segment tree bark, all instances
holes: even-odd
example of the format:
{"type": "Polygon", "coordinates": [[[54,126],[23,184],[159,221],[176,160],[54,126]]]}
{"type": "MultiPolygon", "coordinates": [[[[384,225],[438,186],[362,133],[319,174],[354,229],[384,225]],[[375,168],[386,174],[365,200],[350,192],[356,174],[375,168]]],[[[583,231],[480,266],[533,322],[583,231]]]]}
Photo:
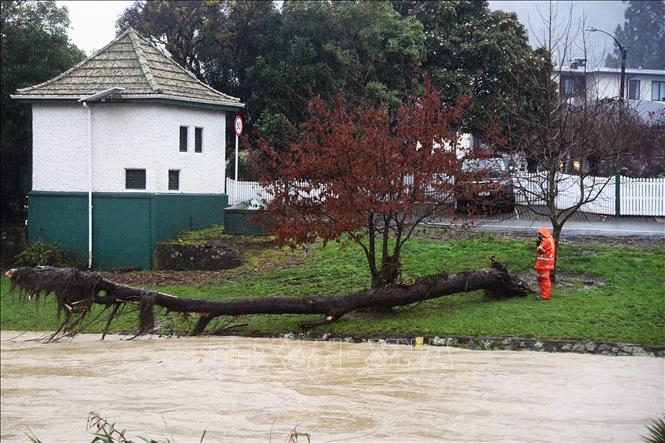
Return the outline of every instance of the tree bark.
{"type": "MultiPolygon", "coordinates": [[[[473,270],[451,275],[442,273],[419,279],[410,284],[402,284],[337,296],[262,296],[223,300],[210,300],[183,298],[163,293],[118,284],[93,272],[84,272],[74,269],[45,267],[12,269],[6,272],[11,282],[11,290],[18,288],[22,294],[30,298],[53,293],[57,300],[58,312],[66,312],[66,321],[78,325],[94,304],[111,307],[107,328],[120,305],[131,304],[138,306],[139,312],[138,334],[150,332],[154,327],[154,306],[160,307],[172,312],[199,314],[200,318],[190,334],[200,335],[211,320],[220,316],[232,316],[254,314],[322,314],[322,319],[299,323],[302,328],[307,329],[336,321],[349,312],[370,308],[389,308],[406,305],[453,294],[485,289],[485,296],[494,299],[525,295],[535,292],[526,282],[514,275],[509,274],[501,263],[493,260],[491,268],[473,270]]],[[[59,329],[67,332],[67,324],[59,329]]]]}

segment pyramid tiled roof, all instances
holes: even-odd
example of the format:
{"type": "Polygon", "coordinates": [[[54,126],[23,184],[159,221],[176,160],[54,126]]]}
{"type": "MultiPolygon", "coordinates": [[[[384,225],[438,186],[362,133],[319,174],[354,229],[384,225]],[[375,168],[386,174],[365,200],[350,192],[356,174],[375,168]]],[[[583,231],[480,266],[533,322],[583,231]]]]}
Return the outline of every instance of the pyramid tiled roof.
{"type": "Polygon", "coordinates": [[[115,39],[93,55],[61,74],[43,83],[18,90],[12,97],[19,100],[33,101],[52,100],[77,100],[114,88],[125,88],[122,92],[113,96],[124,100],[153,100],[185,103],[225,108],[240,108],[244,106],[238,99],[220,92],[199,81],[194,75],[179,65],[130,27],[115,39]]]}

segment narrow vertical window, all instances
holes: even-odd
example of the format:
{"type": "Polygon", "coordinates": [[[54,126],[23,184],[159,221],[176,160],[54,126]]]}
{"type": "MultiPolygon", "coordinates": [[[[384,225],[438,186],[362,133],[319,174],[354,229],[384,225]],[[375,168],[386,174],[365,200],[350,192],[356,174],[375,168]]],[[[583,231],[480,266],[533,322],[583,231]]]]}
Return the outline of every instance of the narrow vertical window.
{"type": "Polygon", "coordinates": [[[567,77],[563,77],[565,78],[562,78],[562,94],[565,95],[571,95],[573,92],[573,82],[572,78],[567,77]]]}
{"type": "Polygon", "coordinates": [[[665,101],[665,82],[663,81],[652,81],[652,90],[651,99],[654,101],[665,101]]]}
{"type": "Polygon", "coordinates": [[[202,141],[203,135],[203,128],[199,127],[195,127],[195,152],[200,153],[202,152],[202,147],[203,139],[202,141]]]}
{"type": "Polygon", "coordinates": [[[188,148],[187,144],[188,140],[188,127],[184,126],[180,126],[180,133],[179,148],[180,152],[187,152],[188,148]]]}
{"type": "Polygon", "coordinates": [[[629,80],[628,89],[628,98],[637,100],[640,99],[640,80],[629,80]]]}
{"type": "Polygon", "coordinates": [[[168,173],[168,190],[179,190],[179,170],[169,170],[168,173]]]}
{"type": "Polygon", "coordinates": [[[146,169],[126,169],[126,189],[146,189],[146,169]]]}

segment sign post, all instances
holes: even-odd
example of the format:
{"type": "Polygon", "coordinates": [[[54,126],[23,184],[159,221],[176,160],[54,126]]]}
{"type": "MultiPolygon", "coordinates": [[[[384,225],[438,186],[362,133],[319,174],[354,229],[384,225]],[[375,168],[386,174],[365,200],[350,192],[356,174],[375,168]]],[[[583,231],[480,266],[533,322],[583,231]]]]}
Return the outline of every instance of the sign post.
{"type": "Polygon", "coordinates": [[[235,160],[234,193],[234,200],[233,204],[238,204],[238,173],[239,165],[238,161],[239,151],[239,138],[242,134],[243,126],[243,121],[241,115],[236,115],[234,120],[235,140],[235,160]]]}

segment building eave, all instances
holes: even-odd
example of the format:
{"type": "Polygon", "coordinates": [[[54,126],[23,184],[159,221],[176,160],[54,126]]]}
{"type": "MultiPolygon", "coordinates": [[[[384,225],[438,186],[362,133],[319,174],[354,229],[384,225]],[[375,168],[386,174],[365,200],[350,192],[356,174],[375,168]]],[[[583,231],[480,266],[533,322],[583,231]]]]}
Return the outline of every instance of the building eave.
{"type": "MultiPolygon", "coordinates": [[[[578,75],[597,75],[601,74],[616,75],[620,74],[621,70],[616,68],[590,68],[585,70],[581,69],[573,69],[566,68],[555,70],[555,72],[578,75]]],[[[641,69],[643,70],[630,68],[625,70],[625,75],[639,75],[646,76],[665,77],[665,70],[641,69]]]]}
{"type": "MultiPolygon", "coordinates": [[[[216,109],[220,110],[235,111],[244,108],[244,104],[240,102],[222,102],[218,101],[156,94],[144,95],[146,94],[130,95],[124,94],[119,97],[110,97],[106,103],[156,104],[160,104],[182,106],[197,108],[216,109]]],[[[12,99],[28,103],[53,104],[79,104],[84,97],[74,96],[34,95],[17,95],[9,95],[12,99]]]]}

